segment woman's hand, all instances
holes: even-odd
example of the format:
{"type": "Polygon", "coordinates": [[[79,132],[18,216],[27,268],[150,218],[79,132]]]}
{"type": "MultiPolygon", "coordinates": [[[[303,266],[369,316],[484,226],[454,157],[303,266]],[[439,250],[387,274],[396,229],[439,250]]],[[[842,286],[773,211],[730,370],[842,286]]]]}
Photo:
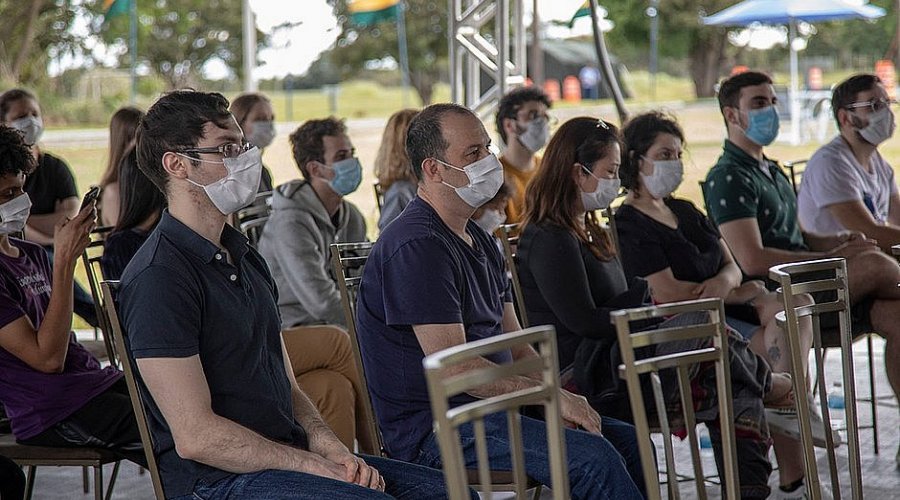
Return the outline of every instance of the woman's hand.
{"type": "Polygon", "coordinates": [[[54,237],[54,264],[64,266],[63,268],[73,268],[78,259],[90,243],[90,232],[94,229],[96,220],[96,210],[92,204],[82,209],[72,220],[68,218],[56,225],[54,237]]]}

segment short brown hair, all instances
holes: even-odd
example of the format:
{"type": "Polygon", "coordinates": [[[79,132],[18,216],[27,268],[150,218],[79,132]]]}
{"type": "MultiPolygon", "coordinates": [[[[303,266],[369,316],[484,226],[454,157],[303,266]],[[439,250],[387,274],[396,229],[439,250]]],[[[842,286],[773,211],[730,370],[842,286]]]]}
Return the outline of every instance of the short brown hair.
{"type": "Polygon", "coordinates": [[[757,85],[773,83],[771,77],[763,73],[754,71],[748,71],[728,78],[721,83],[717,94],[720,111],[726,107],[739,108],[740,93],[743,88],[757,85]]]}
{"type": "Polygon", "coordinates": [[[323,136],[338,136],[346,133],[346,126],[343,119],[338,119],[332,116],[324,119],[310,120],[304,123],[289,136],[294,159],[304,179],[310,179],[306,164],[311,161],[325,162],[323,136]]]}

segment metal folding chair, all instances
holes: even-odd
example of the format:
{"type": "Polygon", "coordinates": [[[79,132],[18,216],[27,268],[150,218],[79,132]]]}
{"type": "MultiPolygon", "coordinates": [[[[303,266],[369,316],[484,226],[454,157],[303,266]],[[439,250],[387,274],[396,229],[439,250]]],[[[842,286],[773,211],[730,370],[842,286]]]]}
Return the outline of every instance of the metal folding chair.
{"type": "MultiPolygon", "coordinates": [[[[825,313],[837,313],[839,318],[838,329],[841,347],[844,397],[848,403],[845,409],[851,494],[854,499],[862,499],[862,491],[858,417],[856,407],[855,369],[853,363],[851,317],[846,262],[842,257],[804,262],[784,264],[770,268],[770,278],[778,282],[780,286],[778,292],[784,303],[784,310],[775,317],[787,332],[790,345],[791,367],[795,394],[805,394],[807,375],[802,368],[802,357],[808,354],[801,351],[799,341],[799,318],[810,317],[813,324],[814,356],[816,364],[818,394],[825,427],[826,447],[834,498],[841,498],[840,484],[833,440],[831,434],[831,417],[828,405],[824,375],[824,358],[820,322],[820,316],[825,313]],[[797,305],[796,295],[824,291],[834,292],[834,299],[805,306],[797,305]]],[[[816,500],[821,499],[821,492],[809,416],[810,412],[807,397],[796,397],[796,403],[803,447],[806,482],[809,498],[816,500]]]]}
{"type": "Polygon", "coordinates": [[[663,391],[661,372],[675,370],[684,425],[691,452],[694,481],[698,498],[706,499],[706,491],[700,455],[690,377],[690,369],[700,363],[715,363],[719,419],[722,441],[724,471],[718,471],[725,488],[725,498],[732,500],[739,498],[736,445],[733,415],[727,336],[724,323],[724,307],[721,299],[705,299],[615,311],[610,316],[616,327],[623,363],[619,368],[620,374],[626,381],[636,429],[643,470],[650,499],[661,499],[660,486],[653,443],[650,437],[652,431],[645,406],[640,377],[644,375],[649,376],[664,446],[669,499],[680,499],[679,482],[670,479],[677,476],[669,411],[663,391]],[[664,325],[654,330],[632,332],[631,322],[653,318],[660,318],[688,313],[698,319],[687,324],[670,326],[664,325]],[[693,347],[657,355],[655,350],[663,345],[678,342],[689,342],[693,347]],[[639,358],[636,351],[653,350],[648,356],[639,358]]]}
{"type": "Polygon", "coordinates": [[[250,245],[256,248],[265,225],[271,213],[272,191],[260,192],[251,204],[237,212],[236,221],[238,229],[248,238],[250,245]]]}
{"type": "MultiPolygon", "coordinates": [[[[452,500],[469,499],[468,488],[471,478],[463,459],[458,428],[472,422],[475,432],[480,491],[490,499],[493,488],[483,418],[490,414],[505,412],[507,416],[513,470],[511,485],[504,485],[504,491],[514,491],[517,499],[524,499],[530,484],[525,471],[519,411],[523,406],[540,405],[544,407],[547,429],[548,447],[554,500],[569,499],[568,471],[563,428],[559,405],[559,369],[557,359],[555,329],[551,326],[540,326],[456,346],[427,356],[423,361],[449,495],[452,500]],[[525,375],[541,372],[541,382],[539,386],[479,400],[453,408],[448,407],[450,399],[485,384],[508,377],[525,375]],[[470,370],[455,376],[446,376],[447,369],[490,354],[527,345],[537,346],[539,357],[514,361],[508,364],[470,370]]],[[[540,496],[537,490],[534,499],[540,496]]]]}
{"type": "Polygon", "coordinates": [[[119,281],[102,281],[101,286],[104,303],[103,310],[106,321],[110,328],[109,333],[110,343],[114,346],[121,368],[124,373],[128,390],[141,439],[152,482],[154,493],[157,500],[165,500],[165,498],[157,462],[153,450],[152,437],[150,433],[142,395],[138,386],[137,377],[127,350],[127,344],[118,315],[116,305],[116,296],[119,286],[119,281]]]}

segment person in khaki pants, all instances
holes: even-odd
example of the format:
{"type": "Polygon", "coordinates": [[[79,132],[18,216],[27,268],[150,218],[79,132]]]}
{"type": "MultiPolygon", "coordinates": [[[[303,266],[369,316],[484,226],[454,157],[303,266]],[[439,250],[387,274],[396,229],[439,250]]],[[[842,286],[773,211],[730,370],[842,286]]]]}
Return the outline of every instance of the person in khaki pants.
{"type": "Polygon", "coordinates": [[[378,455],[374,438],[368,431],[367,416],[362,398],[368,396],[362,392],[359,376],[353,357],[349,334],[341,328],[331,325],[292,327],[281,332],[298,385],[314,404],[326,422],[341,442],[353,450],[354,437],[358,442],[360,452],[378,455]]]}

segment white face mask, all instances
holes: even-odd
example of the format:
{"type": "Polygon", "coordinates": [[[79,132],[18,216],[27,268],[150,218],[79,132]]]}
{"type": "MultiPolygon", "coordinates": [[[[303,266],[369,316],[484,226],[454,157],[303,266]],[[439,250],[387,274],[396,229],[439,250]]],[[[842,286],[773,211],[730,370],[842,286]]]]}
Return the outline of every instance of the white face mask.
{"type": "Polygon", "coordinates": [[[606,208],[615,199],[619,192],[621,186],[621,182],[619,178],[601,178],[596,176],[586,167],[582,166],[582,169],[598,181],[597,188],[592,192],[581,192],[582,201],[585,211],[590,212],[606,208]]]}
{"type": "Polygon", "coordinates": [[[644,158],[644,160],[652,163],[654,168],[653,172],[650,176],[641,173],[641,177],[644,187],[650,195],[657,199],[661,199],[667,197],[673,193],[681,183],[683,179],[683,164],[682,160],[655,161],[644,158]]]}
{"type": "Polygon", "coordinates": [[[546,118],[541,117],[533,119],[529,122],[525,131],[517,137],[519,141],[530,153],[535,153],[545,146],[548,140],[550,133],[550,125],[546,118]]]}
{"type": "Polygon", "coordinates": [[[857,130],[862,138],[871,144],[877,146],[893,136],[895,128],[895,118],[893,112],[888,106],[884,108],[868,115],[868,126],[857,130]]]}
{"type": "Polygon", "coordinates": [[[274,121],[254,121],[252,124],[252,132],[247,137],[248,142],[262,149],[270,145],[276,136],[274,121]]]}
{"type": "Polygon", "coordinates": [[[476,224],[490,234],[493,234],[506,220],[506,214],[500,210],[490,209],[485,209],[482,216],[474,220],[476,224]]]}
{"type": "Polygon", "coordinates": [[[479,207],[494,197],[503,183],[503,174],[502,165],[494,154],[489,154],[483,158],[472,163],[463,168],[454,166],[435,158],[436,161],[448,167],[465,172],[470,184],[465,186],[457,187],[442,181],[443,184],[454,189],[461,199],[474,209],[479,207]]]}
{"type": "Polygon", "coordinates": [[[41,137],[43,132],[42,118],[29,115],[10,122],[10,126],[23,134],[23,140],[25,144],[31,146],[37,143],[41,137]]]}
{"type": "Polygon", "coordinates": [[[0,234],[6,235],[22,231],[30,214],[32,204],[29,196],[26,192],[9,201],[0,205],[0,234]]]}
{"type": "Polygon", "coordinates": [[[223,178],[206,185],[202,185],[190,179],[186,179],[191,184],[203,188],[210,200],[222,214],[229,215],[248,205],[254,199],[258,189],[262,170],[261,153],[258,147],[254,147],[234,158],[225,158],[221,161],[204,160],[176,153],[186,158],[200,162],[224,164],[227,173],[223,178]]]}

